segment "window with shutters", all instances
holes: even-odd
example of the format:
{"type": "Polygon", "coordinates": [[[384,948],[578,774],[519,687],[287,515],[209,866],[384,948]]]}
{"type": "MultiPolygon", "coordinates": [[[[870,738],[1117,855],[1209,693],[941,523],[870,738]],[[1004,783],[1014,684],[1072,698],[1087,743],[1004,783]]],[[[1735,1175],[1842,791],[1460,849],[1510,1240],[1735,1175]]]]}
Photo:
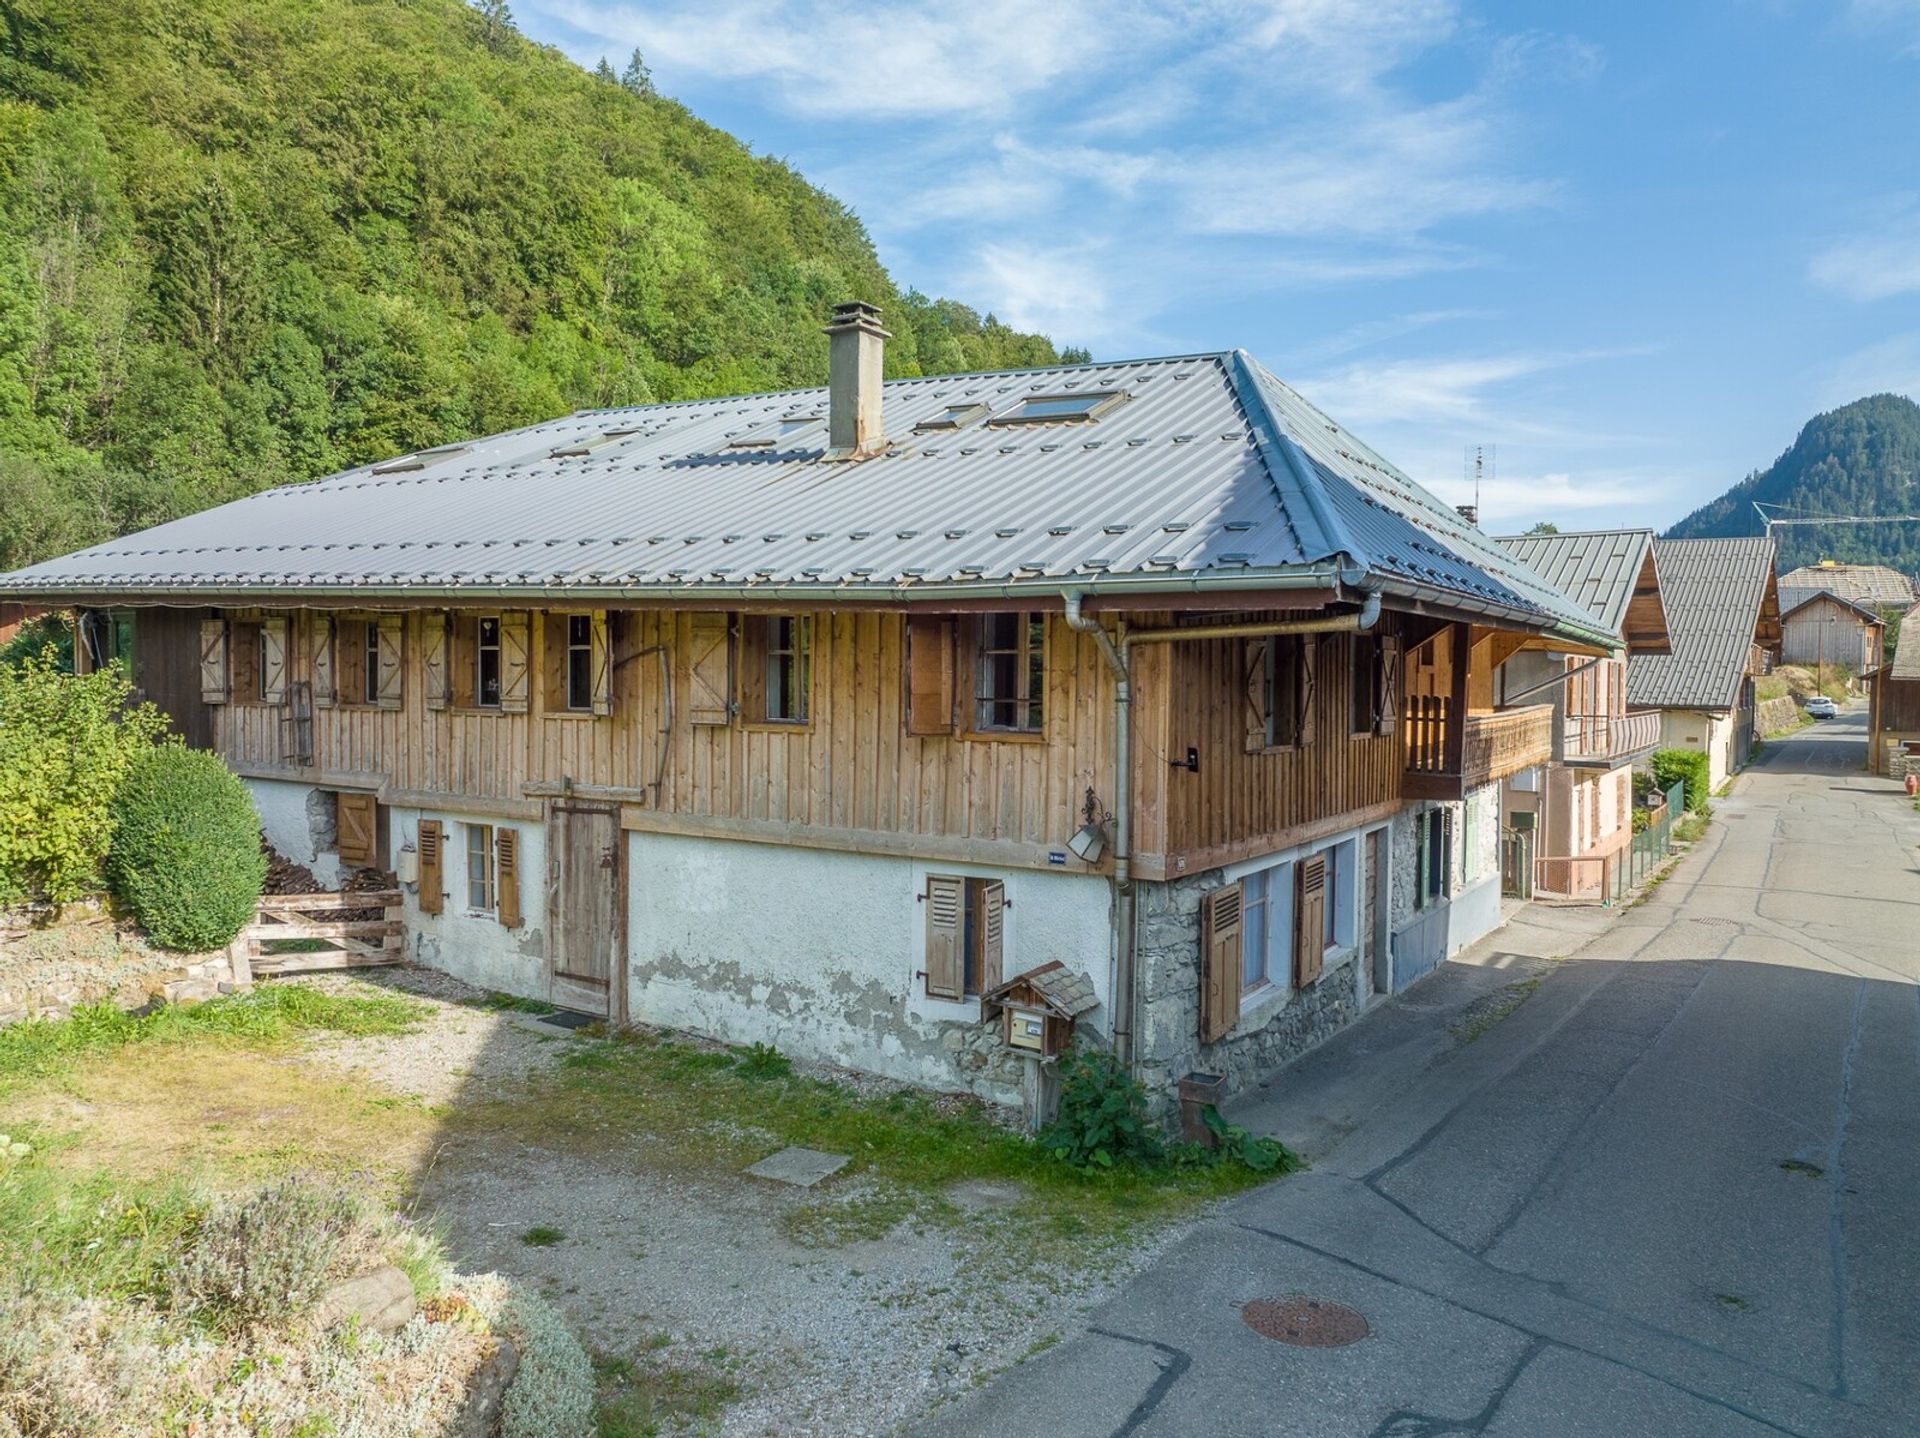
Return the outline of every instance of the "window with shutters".
{"type": "Polygon", "coordinates": [[[1351,948],[1355,941],[1356,912],[1354,902],[1358,857],[1357,841],[1348,840],[1328,847],[1317,856],[1324,861],[1326,899],[1322,930],[1323,947],[1330,950],[1351,948]]]}
{"type": "Polygon", "coordinates": [[[955,722],[955,658],[957,621],[947,617],[914,615],[906,622],[906,648],[907,732],[912,735],[940,735],[952,733],[955,722]]]}
{"type": "Polygon", "coordinates": [[[1037,612],[983,615],[975,621],[975,686],[974,727],[978,732],[1037,733],[1044,728],[1045,660],[1045,619],[1037,612]]]}
{"type": "Polygon", "coordinates": [[[1314,636],[1277,635],[1251,641],[1246,648],[1246,671],[1242,679],[1247,716],[1247,750],[1296,748],[1311,739],[1315,649],[1314,636]]]}
{"type": "Polygon", "coordinates": [[[1444,808],[1433,808],[1420,815],[1416,821],[1418,839],[1414,899],[1417,910],[1427,908],[1443,900],[1448,895],[1448,878],[1451,866],[1452,815],[1444,808]]]}
{"type": "MultiPolygon", "coordinates": [[[[523,713],[528,709],[530,616],[523,611],[496,615],[455,615],[452,622],[452,650],[449,668],[454,706],[484,711],[523,713]]],[[[435,666],[431,638],[426,666],[430,685],[435,666]]]]}
{"type": "Polygon", "coordinates": [[[1245,883],[1236,881],[1209,892],[1202,897],[1199,990],[1199,1035],[1202,1042],[1214,1042],[1230,1033],[1239,1022],[1245,963],[1245,883]]]}
{"type": "Polygon", "coordinates": [[[606,611],[550,612],[543,616],[540,667],[544,713],[553,716],[603,716],[612,712],[612,618],[606,611]]]}
{"type": "Polygon", "coordinates": [[[740,711],[747,722],[798,725],[808,722],[811,620],[804,616],[776,615],[744,615],[740,624],[740,711]]]}
{"type": "Polygon", "coordinates": [[[591,615],[572,614],[564,617],[564,692],[565,708],[575,712],[590,711],[592,707],[593,649],[591,615]]]}
{"type": "Polygon", "coordinates": [[[1005,974],[1004,932],[1006,899],[1001,881],[930,874],[921,900],[926,907],[927,937],[924,977],[927,997],[959,1001],[974,997],[1000,984],[1005,974]]]}
{"type": "Polygon", "coordinates": [[[347,616],[336,620],[333,627],[334,664],[338,703],[347,706],[372,706],[377,704],[381,688],[381,657],[379,624],[375,619],[347,616]]]}
{"type": "Polygon", "coordinates": [[[484,708],[499,708],[502,700],[502,648],[500,619],[488,616],[478,618],[475,645],[474,706],[484,708]]]}
{"type": "Polygon", "coordinates": [[[469,910],[478,913],[492,913],[495,906],[494,832],[492,825],[466,824],[467,902],[469,910]]]}
{"type": "Polygon", "coordinates": [[[261,623],[254,621],[233,621],[229,627],[229,662],[231,666],[232,697],[235,704],[263,704],[265,676],[262,660],[263,640],[261,623]]]}

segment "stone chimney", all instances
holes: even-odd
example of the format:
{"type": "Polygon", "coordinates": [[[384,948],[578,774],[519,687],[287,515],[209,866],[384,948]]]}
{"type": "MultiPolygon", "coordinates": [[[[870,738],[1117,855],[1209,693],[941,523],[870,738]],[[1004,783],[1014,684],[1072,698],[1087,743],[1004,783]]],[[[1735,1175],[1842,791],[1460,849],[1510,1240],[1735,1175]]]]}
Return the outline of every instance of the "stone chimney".
{"type": "Polygon", "coordinates": [[[887,443],[882,424],[882,383],[884,344],[891,335],[880,326],[880,311],[870,304],[856,301],[836,305],[832,322],[823,332],[830,337],[829,458],[857,458],[883,450],[887,443]]]}

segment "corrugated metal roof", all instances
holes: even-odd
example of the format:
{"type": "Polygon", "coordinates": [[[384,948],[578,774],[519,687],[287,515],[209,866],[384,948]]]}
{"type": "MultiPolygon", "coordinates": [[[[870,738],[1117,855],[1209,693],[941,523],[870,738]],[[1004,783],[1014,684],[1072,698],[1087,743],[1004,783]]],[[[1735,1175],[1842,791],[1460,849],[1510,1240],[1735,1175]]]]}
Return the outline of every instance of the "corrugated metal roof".
{"type": "Polygon", "coordinates": [[[825,389],[594,411],[442,449],[406,468],[391,461],[273,490],[1,577],[0,592],[28,597],[134,595],[172,600],[361,594],[699,598],[747,592],[848,603],[930,591],[1223,588],[1340,577],[1599,640],[1587,615],[1251,360],[1235,353],[888,381],[882,391],[888,452],[856,463],[826,462],[825,389]],[[1095,422],[915,432],[954,404],[982,401],[1001,414],[1030,394],[1123,389],[1131,399],[1095,422]],[[771,446],[729,446],[786,418],[796,425],[771,446]]]}
{"type": "Polygon", "coordinates": [[[1917,595],[1912,579],[1887,566],[1824,563],[1799,567],[1779,577],[1783,599],[1787,589],[1806,590],[1824,590],[1844,599],[1875,605],[1896,605],[1904,607],[1913,603],[1917,595]]]}
{"type": "Polygon", "coordinates": [[[1755,636],[1777,626],[1777,599],[1773,583],[1775,543],[1769,538],[1717,538],[1688,540],[1655,540],[1654,553],[1672,644],[1671,655],[1630,655],[1628,662],[1627,701],[1631,706],[1723,710],[1734,708],[1755,636]]]}
{"type": "Polygon", "coordinates": [[[1779,600],[1783,620],[1797,610],[1823,596],[1844,607],[1853,611],[1865,621],[1877,624],[1884,622],[1878,610],[1825,589],[1790,588],[1783,583],[1779,587],[1779,600]]]}
{"type": "Polygon", "coordinates": [[[1609,634],[1622,635],[1637,581],[1654,538],[1652,530],[1635,529],[1499,537],[1496,543],[1586,610],[1609,634]]]}
{"type": "Polygon", "coordinates": [[[1920,680],[1920,604],[1916,604],[1906,612],[1902,620],[1892,661],[1887,667],[1886,677],[1901,680],[1920,680]]]}

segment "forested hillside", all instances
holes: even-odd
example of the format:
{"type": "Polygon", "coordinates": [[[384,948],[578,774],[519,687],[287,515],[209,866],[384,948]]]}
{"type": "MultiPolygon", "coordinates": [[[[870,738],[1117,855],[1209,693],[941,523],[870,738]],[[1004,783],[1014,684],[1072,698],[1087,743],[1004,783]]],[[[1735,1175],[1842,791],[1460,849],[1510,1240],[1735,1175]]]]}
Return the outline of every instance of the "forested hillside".
{"type": "Polygon", "coordinates": [[[826,348],[818,330],[835,300],[867,297],[882,306],[895,336],[887,367],[897,374],[1052,363],[1055,347],[950,303],[896,290],[857,218],[782,163],[756,155],[670,100],[588,73],[456,0],[5,0],[0,5],[0,570],[260,488],[476,432],[493,432],[581,407],[781,388],[824,381],[826,348]]]}
{"type": "MultiPolygon", "coordinates": [[[[1757,472],[1673,527],[1667,537],[1684,538],[1747,535],[1763,532],[1752,503],[1784,506],[1782,516],[1920,514],[1920,406],[1905,396],[1880,393],[1815,417],[1805,425],[1792,446],[1766,471],[1757,472]]],[[[1775,529],[1780,541],[1779,567],[1783,571],[1827,557],[1846,562],[1887,564],[1910,575],[1920,573],[1920,523],[1783,527],[1775,529]]]]}

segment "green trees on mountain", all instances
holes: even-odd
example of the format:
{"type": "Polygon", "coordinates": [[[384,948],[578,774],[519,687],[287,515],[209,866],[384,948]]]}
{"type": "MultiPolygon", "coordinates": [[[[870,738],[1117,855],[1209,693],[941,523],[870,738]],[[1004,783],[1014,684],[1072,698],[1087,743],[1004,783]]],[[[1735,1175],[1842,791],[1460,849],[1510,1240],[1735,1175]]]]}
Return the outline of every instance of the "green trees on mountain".
{"type": "Polygon", "coordinates": [[[825,348],[818,331],[836,300],[867,297],[888,312],[891,374],[1048,364],[1070,355],[957,304],[895,289],[856,216],[779,161],[758,155],[655,93],[640,56],[610,85],[514,32],[504,4],[477,10],[455,0],[10,0],[0,11],[0,569],[269,486],[471,433],[498,431],[578,408],[776,389],[825,381],[825,348]]]}
{"type": "MultiPolygon", "coordinates": [[[[1752,504],[1779,505],[1786,516],[1920,514],[1920,405],[1903,395],[1883,394],[1867,397],[1809,420],[1788,450],[1765,471],[1755,472],[1720,497],[1688,516],[1667,533],[1670,538],[1721,537],[1761,533],[1761,522],[1752,504]]],[[[1829,558],[1844,562],[1885,564],[1909,574],[1920,573],[1920,523],[1787,526],[1778,529],[1781,571],[1829,558]]]]}

